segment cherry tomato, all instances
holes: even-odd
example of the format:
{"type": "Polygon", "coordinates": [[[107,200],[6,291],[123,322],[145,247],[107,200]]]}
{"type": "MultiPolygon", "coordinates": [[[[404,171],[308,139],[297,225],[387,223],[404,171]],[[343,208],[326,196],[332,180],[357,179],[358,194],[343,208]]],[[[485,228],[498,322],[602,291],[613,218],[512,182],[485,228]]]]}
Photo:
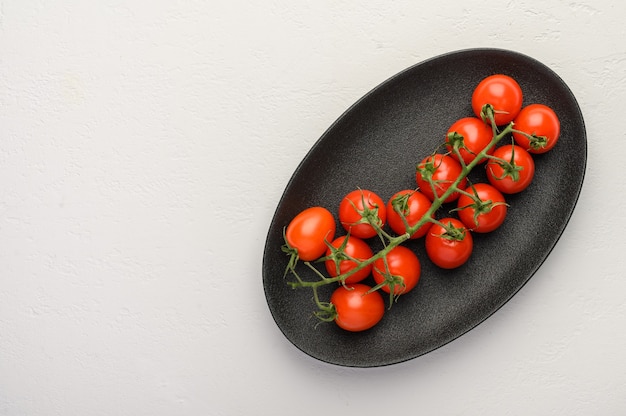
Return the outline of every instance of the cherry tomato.
{"type": "MultiPolygon", "coordinates": [[[[325,267],[330,276],[333,277],[349,272],[358,266],[358,262],[354,260],[361,261],[367,260],[373,256],[373,252],[369,245],[364,241],[352,235],[348,236],[341,236],[335,239],[331,244],[335,249],[343,248],[339,251],[336,251],[335,257],[330,257],[325,260],[325,267]]],[[[369,276],[373,267],[371,264],[355,272],[345,279],[345,284],[350,284],[360,282],[369,276]]],[[[330,248],[327,248],[326,257],[331,256],[332,252],[330,248]]]]}
{"type": "Polygon", "coordinates": [[[484,78],[476,87],[472,95],[472,107],[475,115],[480,118],[483,118],[481,114],[485,105],[490,104],[493,108],[495,121],[498,126],[507,124],[514,120],[514,119],[521,110],[523,99],[522,89],[514,79],[504,74],[496,74],[484,78]]]}
{"type": "MultiPolygon", "coordinates": [[[[400,245],[392,249],[386,256],[388,269],[385,266],[385,261],[381,258],[375,261],[373,266],[372,273],[373,277],[377,284],[381,284],[389,278],[395,280],[392,284],[394,293],[396,295],[407,293],[413,289],[417,284],[419,280],[421,272],[421,265],[417,257],[413,251],[406,247],[400,245]]],[[[391,291],[389,283],[380,288],[389,294],[391,291]]]]}
{"type": "Polygon", "coordinates": [[[386,206],[382,199],[375,193],[371,191],[358,189],[351,192],[344,197],[339,206],[339,218],[344,229],[354,236],[363,239],[374,237],[377,233],[376,229],[372,226],[372,222],[382,228],[386,221],[386,206]]]}
{"type": "Polygon", "coordinates": [[[488,181],[496,188],[503,193],[512,194],[520,192],[526,189],[531,183],[534,177],[535,169],[534,161],[531,155],[521,147],[516,145],[503,145],[495,150],[493,156],[508,162],[503,164],[497,161],[491,160],[487,163],[486,169],[488,181]]]}
{"type": "Polygon", "coordinates": [[[439,221],[447,227],[453,226],[452,232],[438,224],[434,224],[426,235],[425,244],[426,253],[431,261],[436,265],[445,269],[451,269],[456,268],[464,264],[470,257],[473,250],[473,239],[470,231],[466,228],[462,222],[454,218],[445,218],[439,221]]]}
{"type": "Polygon", "coordinates": [[[345,330],[356,332],[369,329],[377,324],[383,317],[385,308],[384,301],[381,295],[378,291],[368,292],[371,288],[361,283],[351,285],[348,289],[343,285],[338,287],[331,296],[330,301],[334,306],[336,314],[335,321],[338,326],[345,330]]]}
{"type": "Polygon", "coordinates": [[[462,194],[458,201],[458,214],[459,218],[467,228],[473,232],[482,233],[490,232],[498,228],[505,220],[508,209],[504,197],[501,192],[491,185],[484,183],[478,183],[464,190],[466,192],[475,196],[478,200],[472,198],[466,194],[462,194]]]}
{"type": "MultiPolygon", "coordinates": [[[[392,230],[397,234],[401,235],[406,233],[406,228],[403,216],[407,223],[411,227],[417,224],[430,208],[432,204],[429,198],[420,192],[413,190],[402,190],[393,195],[387,203],[387,222],[392,230]]],[[[426,222],[411,235],[410,239],[415,239],[424,236],[432,224],[431,222],[426,222]]]]}
{"type": "MultiPolygon", "coordinates": [[[[416,181],[420,191],[432,201],[435,197],[431,184],[428,180],[429,177],[435,186],[437,197],[441,197],[462,173],[462,167],[460,163],[449,155],[435,154],[427,157],[418,165],[416,175],[416,181]]],[[[453,192],[443,201],[447,203],[456,200],[459,196],[458,192],[453,192]]],[[[467,181],[465,177],[457,186],[462,189],[466,186],[467,181]]]]}
{"type": "MultiPolygon", "coordinates": [[[[493,137],[493,132],[491,127],[480,119],[473,117],[466,117],[458,120],[449,127],[445,140],[447,148],[451,156],[460,161],[458,155],[453,150],[453,143],[458,142],[464,146],[459,147],[459,152],[464,163],[468,164],[477,157],[475,156],[489,145],[493,137]]],[[[493,151],[493,147],[488,152],[490,155],[493,151]]]]}
{"type": "Polygon", "coordinates": [[[327,248],[325,241],[331,241],[334,237],[336,229],[336,224],[333,215],[325,208],[317,206],[308,208],[296,215],[286,228],[285,237],[288,249],[296,252],[298,258],[305,261],[312,261],[321,257],[325,252],[327,248]]]}
{"type": "Polygon", "coordinates": [[[541,104],[530,104],[522,109],[514,121],[514,130],[513,135],[515,142],[529,152],[535,154],[545,153],[553,148],[556,144],[558,140],[560,132],[560,122],[555,112],[548,106],[541,104]],[[520,131],[532,136],[532,139],[525,135],[516,131],[520,131]]]}

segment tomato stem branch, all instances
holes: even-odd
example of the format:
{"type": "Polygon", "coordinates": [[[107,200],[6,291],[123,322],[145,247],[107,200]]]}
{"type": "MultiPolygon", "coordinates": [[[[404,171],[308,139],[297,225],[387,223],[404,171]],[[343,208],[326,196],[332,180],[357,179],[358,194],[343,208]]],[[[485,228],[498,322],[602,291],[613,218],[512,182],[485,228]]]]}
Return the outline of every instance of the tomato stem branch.
{"type": "MultiPolygon", "coordinates": [[[[453,149],[461,162],[462,169],[461,173],[442,194],[438,196],[436,182],[429,174],[424,175],[433,190],[434,198],[430,208],[414,225],[410,226],[404,217],[404,213],[399,209],[394,208],[404,218],[406,233],[394,237],[383,230],[380,224],[375,222],[376,218],[366,209],[364,210],[368,218],[363,221],[368,222],[376,229],[377,233],[383,244],[383,248],[367,260],[354,260],[357,265],[349,271],[334,277],[326,277],[308,262],[304,262],[321,278],[315,281],[304,281],[295,273],[295,264],[298,260],[292,258],[286,270],[291,271],[295,276],[297,281],[289,283],[292,288],[307,287],[312,289],[315,302],[319,309],[315,316],[325,321],[334,319],[336,313],[332,304],[320,301],[318,291],[321,286],[339,282],[344,285],[347,278],[372,264],[382,258],[385,264],[385,270],[389,273],[386,257],[389,252],[406,241],[419,229],[426,223],[430,222],[441,225],[446,231],[451,239],[462,237],[460,230],[449,227],[434,218],[434,214],[451,194],[458,192],[476,199],[476,196],[458,187],[462,182],[475,167],[486,159],[493,160],[489,153],[502,139],[513,131],[513,123],[510,123],[499,132],[495,122],[493,109],[486,108],[484,112],[485,121],[491,124],[493,135],[492,139],[486,147],[476,154],[474,159],[467,163],[463,162],[458,146],[453,149]]],[[[388,283],[376,286],[376,290],[388,283]]],[[[391,275],[388,280],[394,280],[391,275]]]]}

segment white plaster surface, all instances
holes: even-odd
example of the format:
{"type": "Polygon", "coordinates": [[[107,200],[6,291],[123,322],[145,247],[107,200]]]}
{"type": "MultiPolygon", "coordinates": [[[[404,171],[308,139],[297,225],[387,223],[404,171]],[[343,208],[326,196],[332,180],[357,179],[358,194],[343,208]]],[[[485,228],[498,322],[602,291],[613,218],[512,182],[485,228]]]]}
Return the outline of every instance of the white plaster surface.
{"type": "Polygon", "coordinates": [[[626,1],[344,1],[0,0],[0,416],[91,415],[371,415],[380,414],[453,415],[626,415],[626,270],[624,158],[626,154],[626,1]],[[349,369],[320,363],[292,347],[273,322],[265,301],[261,277],[262,252],[269,223],[286,183],[308,149],[349,105],[389,76],[420,61],[450,51],[474,47],[499,47],[523,52],[547,64],[566,81],[578,99],[586,120],[589,143],[587,174],[577,208],[560,242],[535,276],[505,307],[470,333],[433,353],[402,364],[376,369],[349,369]]]}

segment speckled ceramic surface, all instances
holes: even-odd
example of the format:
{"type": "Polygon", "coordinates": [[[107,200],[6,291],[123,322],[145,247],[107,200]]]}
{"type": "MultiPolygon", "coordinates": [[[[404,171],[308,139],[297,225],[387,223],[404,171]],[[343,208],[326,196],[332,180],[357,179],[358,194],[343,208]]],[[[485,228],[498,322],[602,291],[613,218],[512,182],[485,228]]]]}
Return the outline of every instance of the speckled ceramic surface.
{"type": "MultiPolygon", "coordinates": [[[[322,361],[343,366],[368,367],[388,365],[412,359],[429,352],[459,337],[492,315],[526,283],[541,265],[559,239],[572,213],[582,186],[586,163],[587,143],[583,118],[575,97],[561,78],[545,65],[527,56],[512,51],[492,49],[473,49],[454,52],[422,62],[395,75],[371,91],[345,112],[316,143],[293,174],[280,201],[268,232],[263,261],[263,282],[268,305],[277,324],[288,340],[305,353],[322,361]],[[418,254],[422,264],[422,277],[416,289],[400,298],[377,327],[362,333],[348,333],[331,324],[318,324],[312,313],[316,308],[308,289],[291,290],[282,277],[288,259],[280,248],[283,243],[282,230],[299,211],[312,205],[323,205],[335,213],[342,197],[357,187],[376,191],[385,201],[398,190],[415,188],[415,165],[441,143],[449,126],[458,118],[472,115],[470,100],[472,90],[482,78],[494,73],[505,73],[515,78],[524,91],[524,105],[537,102],[549,105],[557,112],[561,122],[561,136],[556,147],[546,154],[535,156],[536,174],[533,184],[523,193],[506,197],[510,207],[507,219],[501,228],[489,235],[474,235],[475,244],[473,256],[464,267],[449,271],[440,269],[430,263],[425,254],[422,239],[407,244],[418,254]]],[[[480,181],[484,174],[479,167],[469,176],[475,181],[480,181]]],[[[319,293],[327,299],[333,289],[329,287],[319,293]]],[[[440,211],[445,214],[450,207],[445,206],[440,211]]]]}

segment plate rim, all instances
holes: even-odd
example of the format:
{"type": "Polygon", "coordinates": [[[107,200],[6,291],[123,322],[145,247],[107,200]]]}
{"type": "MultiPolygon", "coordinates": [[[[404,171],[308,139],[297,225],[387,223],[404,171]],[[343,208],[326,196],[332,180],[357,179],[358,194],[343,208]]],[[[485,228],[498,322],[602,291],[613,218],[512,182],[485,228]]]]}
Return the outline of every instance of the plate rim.
{"type": "Polygon", "coordinates": [[[587,169],[588,157],[588,142],[587,131],[582,110],[572,90],[562,77],[551,68],[535,58],[517,51],[503,48],[477,47],[453,50],[424,59],[409,66],[388,77],[370,89],[342,112],[319,137],[302,158],[286,183],[272,215],[267,231],[268,234],[265,241],[262,260],[262,282],[267,304],[273,319],[280,330],[290,343],[306,355],[319,361],[341,367],[364,368],[373,368],[393,365],[412,360],[436,350],[446,345],[471,331],[492,316],[513,298],[532,278],[551,254],[561,238],[570,221],[581,194],[587,169]],[[584,152],[581,156],[582,160],[580,179],[576,186],[575,197],[568,211],[561,230],[557,234],[554,242],[545,253],[544,257],[537,263],[532,271],[516,289],[508,293],[507,297],[496,307],[472,325],[446,341],[418,354],[383,363],[371,365],[364,365],[334,362],[311,354],[299,345],[294,343],[277,320],[274,309],[269,301],[268,285],[266,283],[265,269],[269,247],[269,233],[275,226],[279,210],[290,190],[293,183],[307,160],[324,142],[325,138],[357,107],[385,86],[419,67],[450,57],[466,54],[500,54],[531,62],[549,72],[568,93],[575,107],[577,114],[577,119],[583,134],[580,139],[584,144],[584,152]]]}

